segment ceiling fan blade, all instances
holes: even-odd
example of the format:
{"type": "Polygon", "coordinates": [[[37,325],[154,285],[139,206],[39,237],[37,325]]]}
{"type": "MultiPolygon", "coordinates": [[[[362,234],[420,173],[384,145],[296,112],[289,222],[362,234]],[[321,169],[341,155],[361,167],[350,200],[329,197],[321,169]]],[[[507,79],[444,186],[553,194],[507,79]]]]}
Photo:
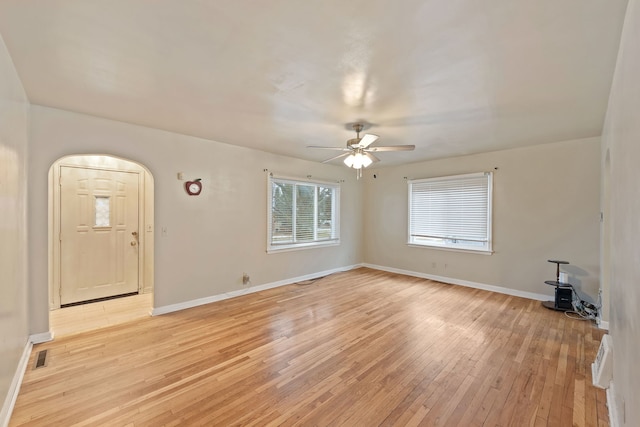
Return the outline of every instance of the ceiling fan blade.
{"type": "Polygon", "coordinates": [[[411,151],[415,149],[415,145],[398,145],[396,146],[381,146],[368,148],[367,150],[373,152],[394,151],[411,151]]]}
{"type": "Polygon", "coordinates": [[[365,134],[361,139],[358,144],[361,148],[365,148],[372,144],[374,142],[379,138],[379,136],[372,134],[365,134]]]}
{"type": "Polygon", "coordinates": [[[376,163],[380,161],[380,159],[376,157],[376,156],[369,152],[364,152],[364,155],[371,159],[373,163],[376,163]]]}
{"type": "Polygon", "coordinates": [[[351,149],[344,147],[334,147],[316,146],[307,146],[307,148],[319,149],[334,150],[347,151],[351,151],[351,149]]]}
{"type": "Polygon", "coordinates": [[[321,162],[323,163],[327,163],[332,161],[335,160],[345,157],[351,154],[350,152],[348,153],[343,153],[336,156],[323,161],[321,162]]]}

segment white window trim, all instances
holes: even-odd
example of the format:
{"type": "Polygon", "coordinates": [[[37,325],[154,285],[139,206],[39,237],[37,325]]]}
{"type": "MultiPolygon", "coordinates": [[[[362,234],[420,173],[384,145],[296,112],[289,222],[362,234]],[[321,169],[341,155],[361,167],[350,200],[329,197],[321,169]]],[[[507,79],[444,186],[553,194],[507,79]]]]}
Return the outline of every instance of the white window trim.
{"type": "Polygon", "coordinates": [[[431,178],[410,180],[408,182],[408,215],[407,238],[407,245],[411,247],[432,249],[489,255],[493,254],[492,244],[493,244],[492,228],[493,180],[493,172],[481,172],[475,173],[455,175],[431,178]],[[488,239],[486,248],[480,248],[460,245],[458,246],[451,246],[444,244],[439,244],[434,242],[428,243],[417,243],[412,240],[411,232],[412,194],[412,184],[431,181],[442,181],[454,179],[472,178],[481,176],[488,176],[487,207],[487,237],[488,239]]]}
{"type": "MultiPolygon", "coordinates": [[[[312,179],[278,175],[271,173],[267,173],[267,253],[276,253],[325,247],[336,246],[340,245],[340,183],[312,179]],[[293,184],[306,183],[334,188],[334,201],[332,204],[332,217],[336,227],[334,227],[336,238],[328,240],[313,242],[296,243],[280,245],[271,245],[272,219],[272,180],[284,181],[293,184]]],[[[316,210],[313,215],[318,215],[316,210]]]]}

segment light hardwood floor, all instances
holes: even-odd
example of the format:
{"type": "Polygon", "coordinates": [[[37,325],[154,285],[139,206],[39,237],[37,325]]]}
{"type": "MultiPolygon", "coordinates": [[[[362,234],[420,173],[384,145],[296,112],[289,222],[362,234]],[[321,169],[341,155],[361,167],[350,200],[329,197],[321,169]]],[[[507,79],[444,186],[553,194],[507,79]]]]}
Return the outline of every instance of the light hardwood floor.
{"type": "Polygon", "coordinates": [[[149,317],[152,307],[152,294],[148,293],[75,306],[50,311],[50,325],[55,337],[60,337],[94,330],[106,327],[134,321],[142,318],[149,317]]]}
{"type": "Polygon", "coordinates": [[[548,310],[535,301],[366,269],[360,269],[323,278],[310,285],[290,285],[178,312],[60,338],[36,346],[9,425],[208,426],[254,425],[437,426],[608,426],[604,391],[592,386],[590,368],[603,333],[590,322],[569,319],[561,313],[548,310]],[[36,351],[50,349],[48,366],[32,371],[36,351]]]}

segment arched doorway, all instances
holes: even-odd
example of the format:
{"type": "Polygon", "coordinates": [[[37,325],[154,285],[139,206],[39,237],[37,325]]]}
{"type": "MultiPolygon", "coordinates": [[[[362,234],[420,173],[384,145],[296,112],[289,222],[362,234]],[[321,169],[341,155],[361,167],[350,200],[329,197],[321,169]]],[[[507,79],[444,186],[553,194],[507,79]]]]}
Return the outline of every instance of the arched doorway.
{"type": "Polygon", "coordinates": [[[51,167],[49,173],[49,206],[50,253],[49,300],[51,329],[58,335],[93,329],[131,319],[136,316],[147,315],[152,305],[153,273],[153,178],[145,167],[133,161],[104,155],[75,155],[58,159],[51,167]]]}

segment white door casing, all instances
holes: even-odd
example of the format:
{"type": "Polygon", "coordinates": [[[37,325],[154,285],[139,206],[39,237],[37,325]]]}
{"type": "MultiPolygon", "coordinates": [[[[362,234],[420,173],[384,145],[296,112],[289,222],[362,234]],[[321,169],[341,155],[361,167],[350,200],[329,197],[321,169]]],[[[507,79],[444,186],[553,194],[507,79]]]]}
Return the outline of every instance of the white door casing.
{"type": "Polygon", "coordinates": [[[65,304],[130,293],[138,291],[139,283],[139,220],[138,173],[78,167],[61,166],[60,171],[60,304],[65,304]]]}

